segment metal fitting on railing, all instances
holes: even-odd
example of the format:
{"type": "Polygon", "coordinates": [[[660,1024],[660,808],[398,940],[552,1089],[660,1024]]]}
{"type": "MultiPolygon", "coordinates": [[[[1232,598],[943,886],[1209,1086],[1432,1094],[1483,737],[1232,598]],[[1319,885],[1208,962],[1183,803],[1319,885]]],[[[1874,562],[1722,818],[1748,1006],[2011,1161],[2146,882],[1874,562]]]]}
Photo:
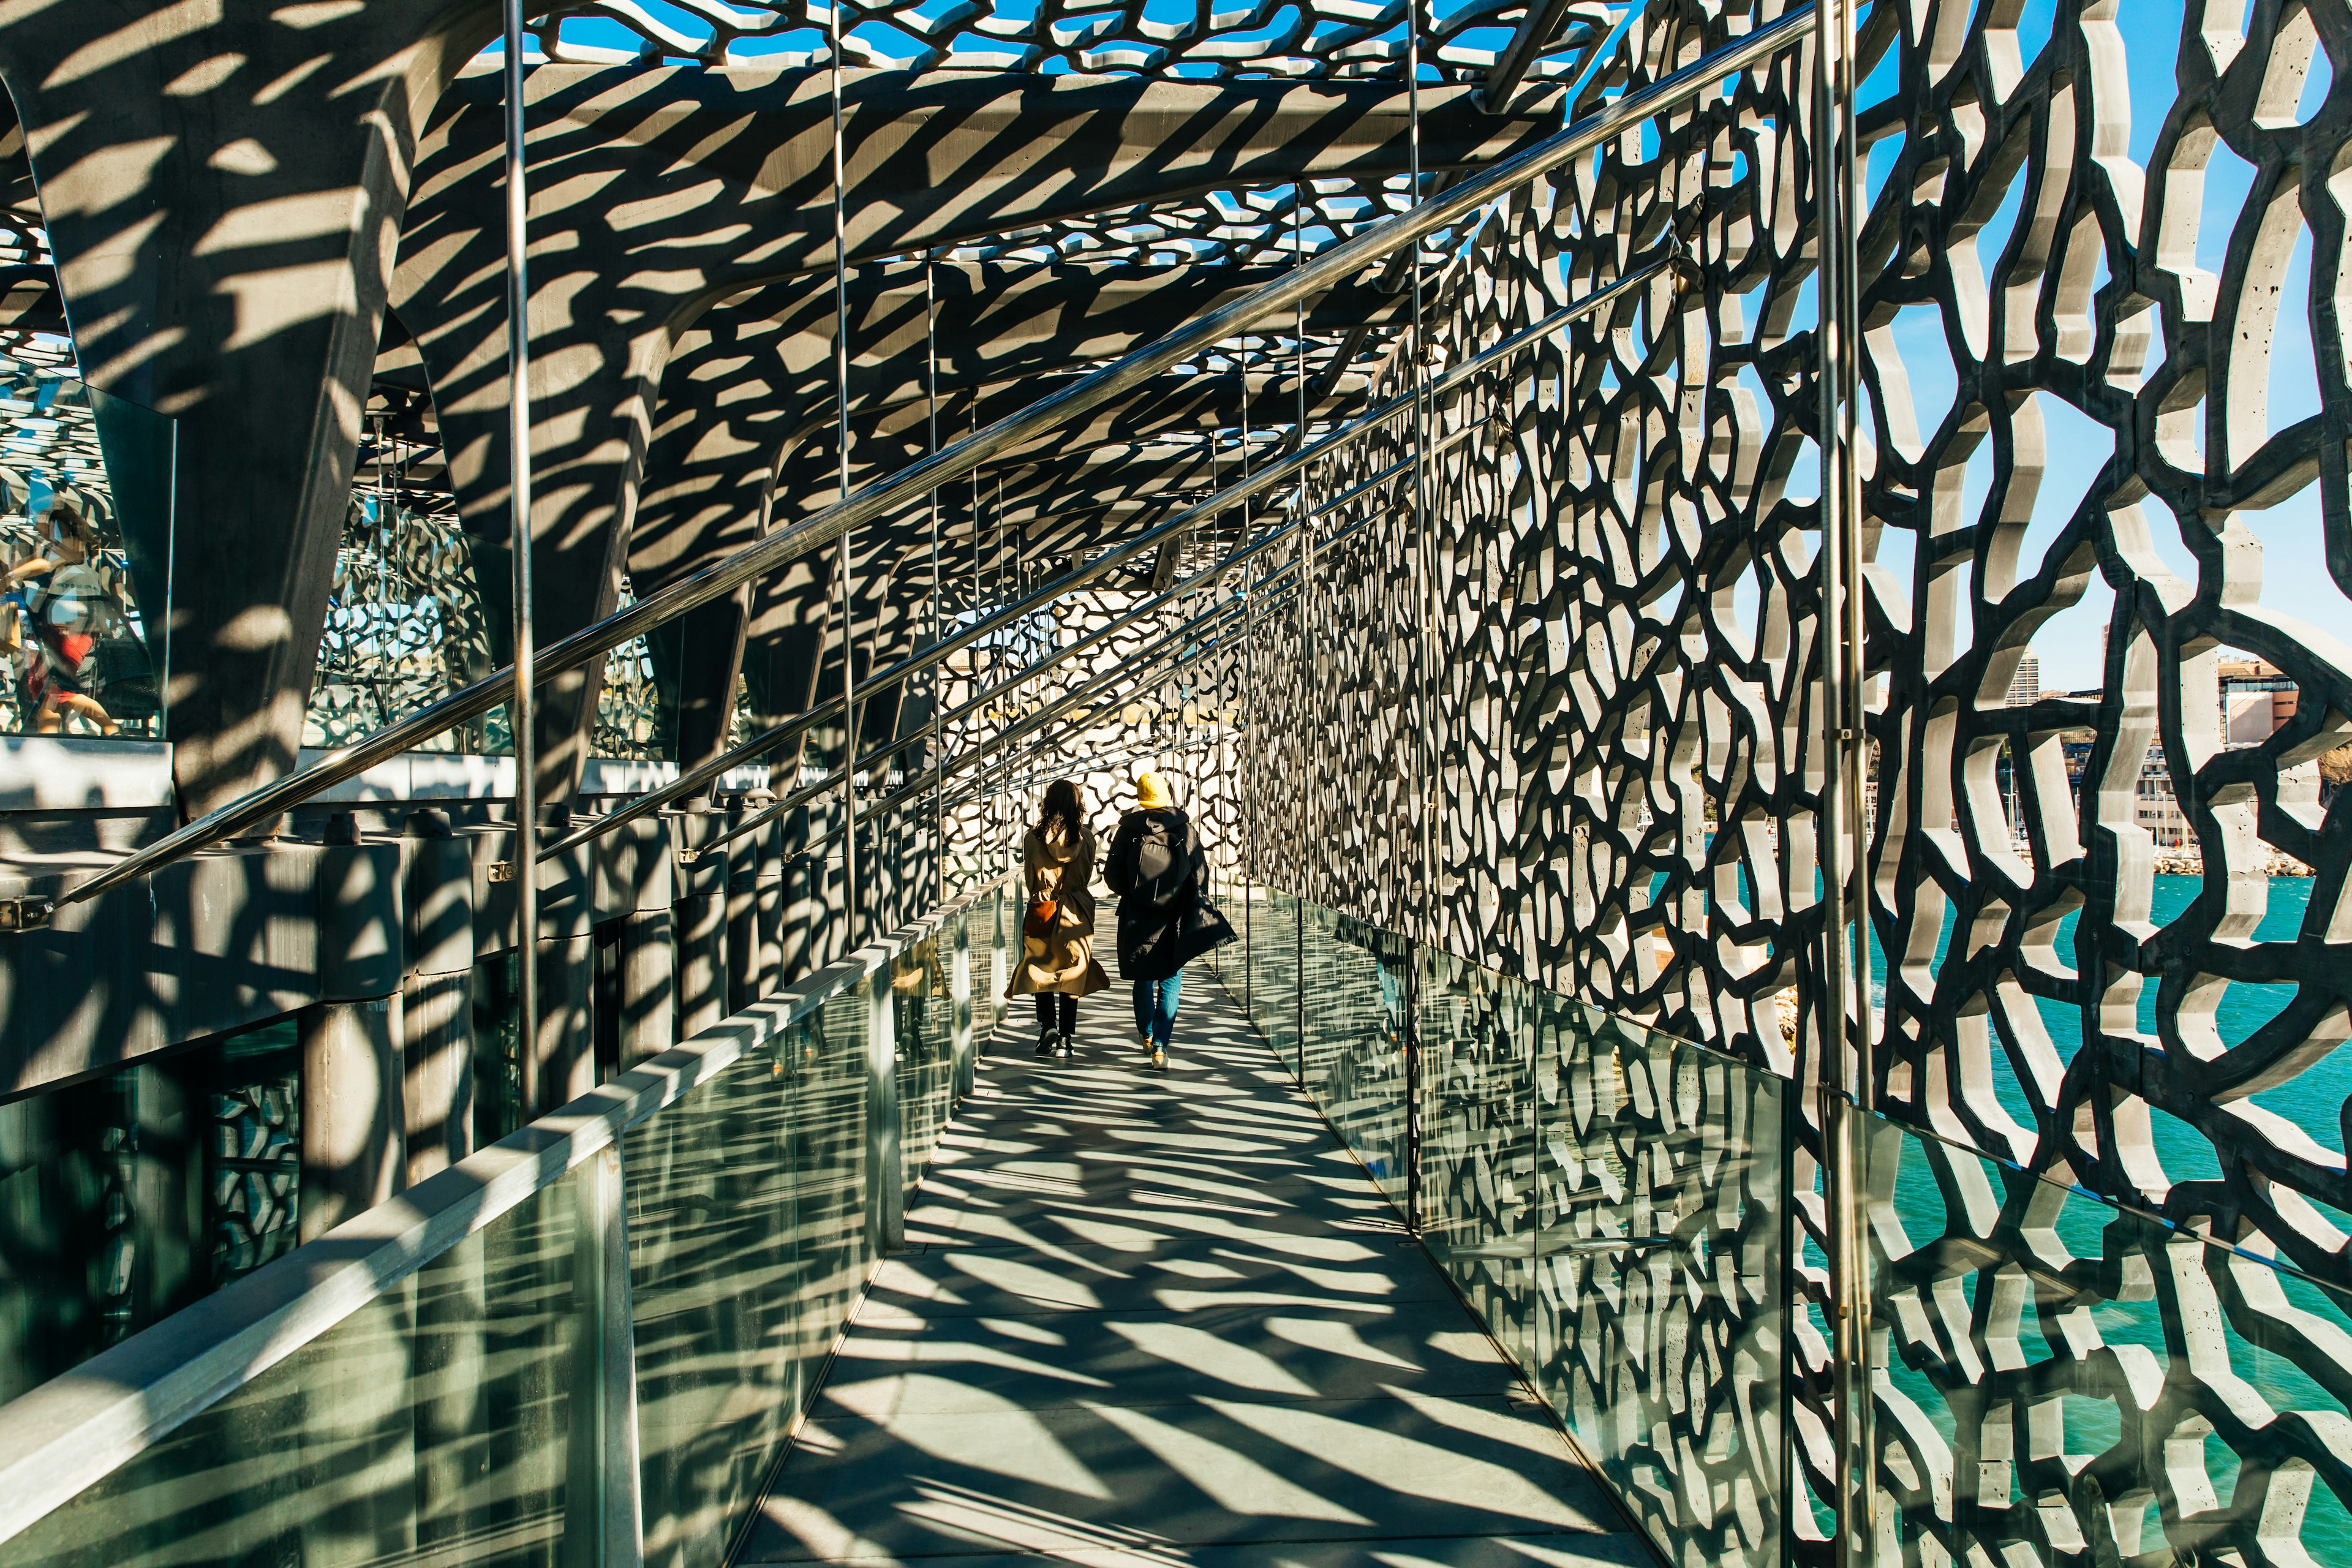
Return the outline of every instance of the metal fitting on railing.
{"type": "Polygon", "coordinates": [[[0,900],[0,932],[42,930],[50,926],[55,902],[47,897],[21,896],[0,900]]]}

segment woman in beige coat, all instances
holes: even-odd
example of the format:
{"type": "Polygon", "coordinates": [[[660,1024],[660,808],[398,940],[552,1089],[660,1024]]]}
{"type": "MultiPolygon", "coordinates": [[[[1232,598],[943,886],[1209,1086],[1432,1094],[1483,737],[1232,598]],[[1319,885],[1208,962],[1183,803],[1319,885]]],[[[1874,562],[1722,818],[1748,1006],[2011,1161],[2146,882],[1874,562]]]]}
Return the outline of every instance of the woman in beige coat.
{"type": "Polygon", "coordinates": [[[1069,780],[1058,780],[1046,789],[1037,823],[1024,835],[1024,952],[1005,992],[1008,996],[1034,995],[1041,1037],[1038,1055],[1069,1057],[1074,1042],[1077,998],[1108,987],[1108,976],[1092,954],[1096,903],[1091,888],[1098,852],[1095,833],[1086,825],[1076,789],[1069,780]],[[1029,916],[1044,901],[1054,910],[1042,935],[1031,934],[1029,916]]]}

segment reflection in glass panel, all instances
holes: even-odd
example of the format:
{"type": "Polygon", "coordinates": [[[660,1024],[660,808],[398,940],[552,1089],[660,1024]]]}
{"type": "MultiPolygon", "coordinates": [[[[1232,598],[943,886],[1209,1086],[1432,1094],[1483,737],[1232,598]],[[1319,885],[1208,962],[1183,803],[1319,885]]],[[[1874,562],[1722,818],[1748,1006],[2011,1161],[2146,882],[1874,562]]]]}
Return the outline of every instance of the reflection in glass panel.
{"type": "Polygon", "coordinates": [[[1973,1558],[2005,1549],[2010,1561],[2352,1563],[2352,1516],[2343,1498],[2352,1480],[2352,1304],[2339,1290],[2273,1264],[2255,1242],[2235,1248],[2109,1205],[2087,1194],[1874,1116],[1864,1119],[1874,1253],[1873,1323],[1883,1356],[1874,1434],[1883,1538],[1900,1542],[1906,1555],[1973,1558]]]}
{"type": "Polygon", "coordinates": [[[1788,1335],[1788,1083],[1693,1045],[1540,991],[1532,991],[1536,1109],[1537,1384],[1661,1548],[1696,1561],[1766,1564],[1781,1561],[1786,1466],[1782,1356],[1788,1335]]]}
{"type": "Polygon", "coordinates": [[[163,1568],[167,1565],[460,1562],[507,1568],[553,1568],[563,1535],[571,1390],[582,1382],[573,1347],[584,1342],[572,1268],[579,1172],[552,1184],[203,1414],[10,1543],[10,1562],[42,1568],[163,1568]]]}
{"type": "Polygon", "coordinates": [[[1768,1568],[1783,1561],[1786,1447],[1782,1354],[1789,1339],[1789,1085],[1769,1074],[1281,894],[1268,894],[1268,910],[1297,910],[1304,963],[1286,969],[1283,942],[1252,942],[1254,1009],[1268,1037],[1304,1003],[1306,1084],[1336,1131],[1402,1209],[1402,1046],[1407,1006],[1420,1053],[1420,1198],[1425,1247],[1591,1457],[1621,1501],[1674,1561],[1768,1568]]]}
{"type": "Polygon", "coordinates": [[[1302,1079],[1307,1092],[1383,1191],[1401,1203],[1404,1193],[1405,1017],[1411,984],[1409,950],[1400,937],[1316,906],[1305,905],[1301,982],[1312,1004],[1306,1011],[1302,1079]]]}
{"type": "Polygon", "coordinates": [[[793,1124],[798,1198],[796,1287],[799,1358],[812,1373],[829,1352],[865,1280],[868,1257],[866,1171],[867,1130],[866,1003],[862,985],[830,1000],[796,1031],[798,1059],[793,1066],[796,1110],[793,1124]]]}
{"type": "MultiPolygon", "coordinates": [[[[393,429],[379,426],[362,458],[377,471],[356,480],[349,500],[303,731],[304,746],[339,748],[418,710],[508,661],[510,560],[503,544],[468,535],[442,494],[404,486],[397,475],[418,450],[393,429]]],[[[650,648],[641,637],[607,654],[591,736],[592,755],[660,761],[672,750],[650,648]]],[[[503,707],[420,742],[420,750],[483,755],[511,754],[511,733],[503,707]]],[[[625,574],[618,605],[635,602],[625,574]]]]}
{"type": "Polygon", "coordinates": [[[794,1091],[803,1031],[796,1029],[739,1059],[714,1079],[629,1131],[625,1142],[646,1562],[685,1568],[718,1563],[782,1442],[799,1405],[794,1285],[798,1268],[794,1091]]]}
{"type": "Polygon", "coordinates": [[[1298,1065],[1298,954],[1300,900],[1271,888],[1259,889],[1249,924],[1250,1015],[1277,1058],[1296,1072],[1298,1065]]]}
{"type": "Polygon", "coordinates": [[[170,590],[172,421],[151,411],[0,354],[0,654],[5,654],[10,678],[0,685],[0,732],[161,738],[163,732],[163,627],[170,590]]]}
{"type": "Polygon", "coordinates": [[[294,1248],[299,1232],[300,1108],[298,1037],[293,1019],[282,1018],[126,1065],[74,1084],[0,1105],[0,1400],[15,1398],[294,1248]]]}
{"type": "Polygon", "coordinates": [[[1531,988],[1444,955],[1424,952],[1418,1005],[1423,1103],[1422,1195],[1424,1243],[1500,1342],[1525,1366],[1535,1359],[1531,1323],[1532,1248],[1529,1232],[1536,1194],[1529,1045],[1537,1028],[1531,988]]]}
{"type": "MultiPolygon", "coordinates": [[[[474,545],[453,514],[404,505],[389,489],[352,494],[339,549],[302,740],[307,746],[340,747],[406,716],[497,667],[488,618],[475,576],[474,545]]],[[[512,748],[501,709],[492,735],[487,720],[474,721],[424,742],[423,749],[481,753],[512,748]]]]}
{"type": "Polygon", "coordinates": [[[949,1117],[953,1052],[953,1006],[939,935],[926,938],[892,960],[890,980],[896,1043],[901,1161],[908,1202],[928,1168],[949,1117]]]}

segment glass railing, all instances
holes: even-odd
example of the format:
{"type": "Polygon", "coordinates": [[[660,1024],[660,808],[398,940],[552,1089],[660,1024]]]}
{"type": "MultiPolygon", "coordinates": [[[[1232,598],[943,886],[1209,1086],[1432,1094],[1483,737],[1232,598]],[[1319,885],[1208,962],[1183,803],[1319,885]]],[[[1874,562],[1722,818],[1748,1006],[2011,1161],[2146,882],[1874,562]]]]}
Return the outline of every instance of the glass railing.
{"type": "Polygon", "coordinates": [[[173,568],[175,422],[160,414],[0,354],[0,647],[9,676],[0,686],[0,734],[161,739],[165,731],[167,639],[173,568]]]}
{"type": "Polygon", "coordinates": [[[1769,1075],[1510,977],[1422,949],[1416,998],[1422,1131],[1418,1197],[1429,1247],[1645,1532],[1681,1561],[1761,1565],[1783,1562],[1780,1347],[1787,1342],[1788,1085],[1769,1075]]]}
{"type": "MultiPolygon", "coordinates": [[[[320,750],[348,745],[447,696],[506,661],[509,638],[510,560],[503,546],[472,537],[447,508],[427,509],[363,479],[353,487],[339,545],[301,743],[320,750]]],[[[598,758],[646,762],[670,761],[676,740],[665,724],[663,702],[651,647],[640,637],[605,655],[589,752],[598,758]]],[[[420,750],[481,755],[511,755],[513,739],[504,706],[424,742],[420,750]]],[[[619,604],[635,602],[625,576],[619,604]]]]}
{"type": "Polygon", "coordinates": [[[1255,1026],[1297,1077],[1299,1073],[1299,921],[1304,901],[1272,888],[1253,885],[1241,900],[1244,939],[1239,962],[1219,951],[1224,963],[1243,974],[1248,1013],[1255,1026]]]}
{"type": "MultiPolygon", "coordinates": [[[[1822,1138],[1797,1085],[1740,1061],[1259,886],[1243,890],[1244,943],[1219,958],[1223,978],[1301,1084],[1632,1517],[1671,1562],[1756,1567],[1822,1557],[1840,1488],[1864,1494],[1836,1443],[1822,1138]]],[[[2042,1564],[2352,1562],[2352,1296],[2208,1227],[2221,1219],[2174,1223],[1882,1117],[1857,1113],[1872,1312],[1869,1562],[2042,1564]]],[[[2314,1208],[2300,1226],[2325,1245],[2334,1231],[2314,1208]]]]}
{"type": "MultiPolygon", "coordinates": [[[[2352,1295],[2214,1233],[2214,1217],[2179,1225],[1875,1115],[1861,1117],[1872,1253],[1874,1536],[1887,1561],[2171,1563],[2347,1563],[2352,1550],[2352,1295]]],[[[2327,1223],[2297,1205],[2306,1232],[2327,1223]]]]}
{"type": "Polygon", "coordinates": [[[0,1409],[0,1559],[13,1564],[156,1565],[205,1562],[542,1563],[638,1561],[693,1568],[724,1563],[885,1245],[881,1219],[919,1172],[999,1009],[987,989],[1005,926],[993,891],[876,943],[803,984],[782,992],[0,1409]]]}

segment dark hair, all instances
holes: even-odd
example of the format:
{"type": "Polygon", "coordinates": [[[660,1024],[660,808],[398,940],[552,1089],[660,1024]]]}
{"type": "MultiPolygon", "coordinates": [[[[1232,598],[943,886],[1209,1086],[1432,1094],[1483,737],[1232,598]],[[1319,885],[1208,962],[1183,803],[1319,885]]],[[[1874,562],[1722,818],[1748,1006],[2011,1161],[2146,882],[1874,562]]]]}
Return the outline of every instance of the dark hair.
{"type": "Polygon", "coordinates": [[[99,545],[100,536],[96,525],[73,500],[62,496],[56,496],[46,510],[45,519],[62,539],[68,539],[88,548],[99,545]]]}
{"type": "Polygon", "coordinates": [[[1037,826],[1041,831],[1050,827],[1057,818],[1064,823],[1066,834],[1075,835],[1083,825],[1083,809],[1075,784],[1067,779],[1060,779],[1048,785],[1044,796],[1037,826]]]}

